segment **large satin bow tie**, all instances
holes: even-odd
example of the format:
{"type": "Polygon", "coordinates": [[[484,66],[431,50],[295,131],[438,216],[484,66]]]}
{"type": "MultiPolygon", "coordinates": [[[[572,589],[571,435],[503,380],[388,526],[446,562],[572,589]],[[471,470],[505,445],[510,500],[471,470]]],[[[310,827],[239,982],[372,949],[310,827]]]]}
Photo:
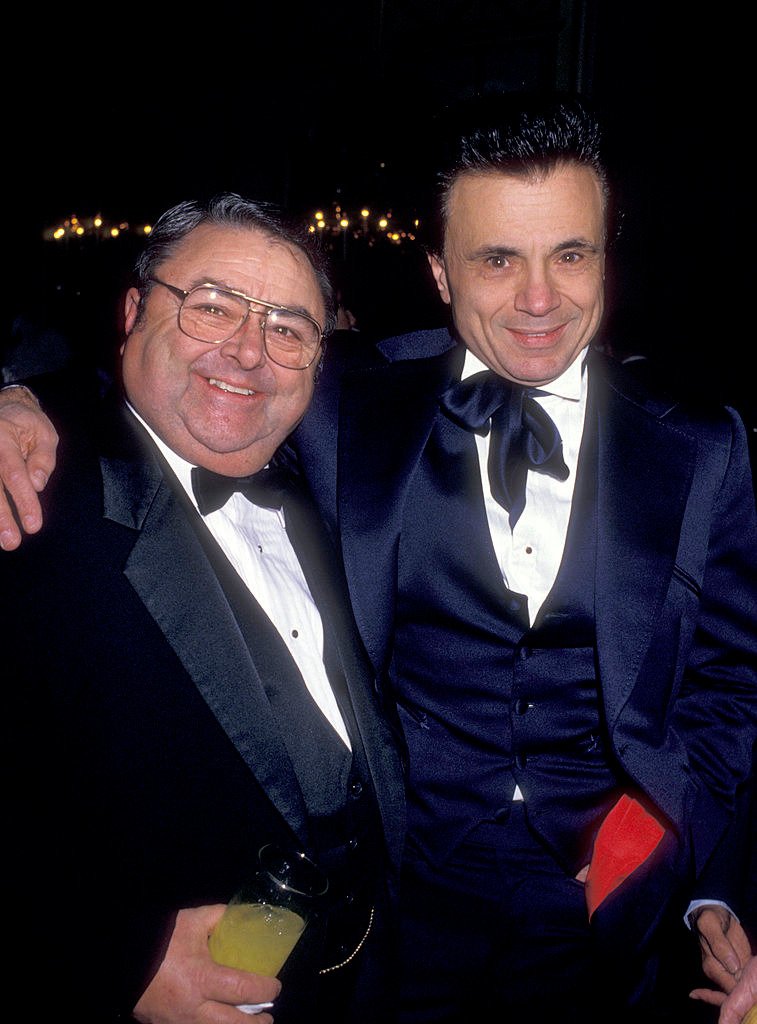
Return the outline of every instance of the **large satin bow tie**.
{"type": "Polygon", "coordinates": [[[509,512],[511,528],[515,525],[525,506],[526,477],[529,469],[548,474],[560,480],[568,479],[569,471],[562,456],[562,443],[559,432],[553,421],[533,397],[533,390],[510,382],[488,370],[473,375],[451,386],[440,397],[442,407],[452,420],[467,429],[485,436],[492,429],[488,468],[493,497],[509,512]]]}
{"type": "Polygon", "coordinates": [[[222,507],[233,493],[240,492],[252,502],[262,507],[279,510],[283,504],[283,497],[290,485],[289,473],[281,466],[271,466],[245,477],[231,477],[218,474],[203,467],[194,467],[191,472],[191,482],[200,513],[205,515],[222,507]]]}

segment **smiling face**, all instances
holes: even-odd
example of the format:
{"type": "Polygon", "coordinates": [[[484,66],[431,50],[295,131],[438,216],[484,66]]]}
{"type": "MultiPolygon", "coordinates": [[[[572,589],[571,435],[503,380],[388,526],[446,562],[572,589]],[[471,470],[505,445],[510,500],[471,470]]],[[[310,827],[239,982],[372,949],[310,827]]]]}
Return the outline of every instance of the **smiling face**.
{"type": "Polygon", "coordinates": [[[452,185],[447,210],[443,259],[429,258],[442,299],[451,305],[455,326],[465,345],[495,372],[520,384],[543,385],[559,376],[589,343],[598,329],[603,311],[604,245],[604,206],[599,181],[591,169],[575,164],[563,164],[537,180],[496,173],[464,172],[452,185]]]}
{"type": "MultiPolygon", "coordinates": [[[[279,366],[266,357],[259,316],[251,314],[233,338],[218,345],[189,339],[178,327],[179,300],[166,288],[154,284],[141,311],[138,291],[131,289],[126,298],[125,328],[128,336],[122,348],[122,371],[126,394],[132,405],[172,450],[191,463],[228,475],[245,475],[262,468],[302,418],[312,398],[314,368],[294,370],[279,366]]],[[[307,313],[323,325],[326,311],[313,268],[300,250],[259,230],[204,224],[190,232],[156,271],[161,280],[185,290],[208,282],[307,313]]]]}

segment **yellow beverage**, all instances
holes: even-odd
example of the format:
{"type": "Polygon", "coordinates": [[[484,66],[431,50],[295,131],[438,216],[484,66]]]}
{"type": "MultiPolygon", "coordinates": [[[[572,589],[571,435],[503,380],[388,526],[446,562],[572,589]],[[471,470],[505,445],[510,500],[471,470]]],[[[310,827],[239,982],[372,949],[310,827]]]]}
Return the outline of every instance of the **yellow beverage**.
{"type": "Polygon", "coordinates": [[[209,944],[211,955],[217,963],[267,976],[276,976],[294,947],[305,927],[305,920],[298,914],[288,909],[264,904],[229,904],[220,921],[211,934],[209,944]]]}

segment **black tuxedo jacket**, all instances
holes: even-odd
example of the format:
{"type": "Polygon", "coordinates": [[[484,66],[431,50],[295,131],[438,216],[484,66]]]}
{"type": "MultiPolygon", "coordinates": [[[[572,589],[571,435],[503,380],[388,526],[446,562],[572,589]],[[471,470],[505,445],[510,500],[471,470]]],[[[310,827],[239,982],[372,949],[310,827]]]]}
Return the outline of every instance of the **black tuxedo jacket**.
{"type": "MultiPolygon", "coordinates": [[[[589,385],[598,407],[597,564],[594,584],[598,679],[612,750],[627,774],[673,826],[679,850],[670,861],[699,877],[731,818],[738,785],[749,777],[757,724],[757,526],[744,428],[736,414],[720,408],[694,411],[675,401],[653,396],[619,366],[591,352],[589,385]]],[[[374,349],[348,342],[331,347],[312,407],[292,438],[315,496],[341,547],[356,620],[377,675],[385,673],[390,655],[398,572],[398,541],[408,489],[439,409],[439,396],[453,378],[453,365],[461,363],[457,343],[445,328],[388,339],[374,349]]]]}
{"type": "MultiPolygon", "coordinates": [[[[310,850],[305,804],[257,668],[209,562],[183,503],[168,482],[155,451],[134,418],[123,409],[112,409],[86,434],[56,413],[53,397],[42,395],[62,434],[59,467],[45,495],[45,529],[0,563],[0,599],[9,731],[14,897],[20,911],[14,972],[36,980],[37,997],[67,1006],[82,1021],[124,1020],[160,962],[178,908],[225,901],[251,872],[260,845],[272,840],[310,850]]],[[[354,628],[344,587],[313,509],[309,540],[297,548],[319,608],[335,635],[361,742],[364,746],[386,840],[383,863],[391,887],[399,860],[404,811],[400,763],[392,736],[377,709],[372,676],[354,628]]]]}

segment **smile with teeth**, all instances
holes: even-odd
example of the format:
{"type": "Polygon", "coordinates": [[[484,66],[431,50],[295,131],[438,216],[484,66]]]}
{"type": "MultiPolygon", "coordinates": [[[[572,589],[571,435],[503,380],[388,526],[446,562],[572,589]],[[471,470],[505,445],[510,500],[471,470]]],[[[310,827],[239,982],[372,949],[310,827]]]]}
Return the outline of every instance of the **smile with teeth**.
{"type": "Polygon", "coordinates": [[[241,395],[250,396],[256,393],[253,389],[238,387],[232,385],[226,382],[213,378],[208,378],[209,383],[213,386],[218,388],[223,391],[241,395]]]}
{"type": "Polygon", "coordinates": [[[551,336],[560,330],[560,325],[551,329],[538,331],[526,330],[519,330],[515,328],[511,328],[512,333],[529,338],[539,338],[551,336]]]}
{"type": "Polygon", "coordinates": [[[562,336],[563,325],[559,325],[555,327],[547,330],[534,331],[532,330],[521,330],[514,328],[510,328],[510,333],[523,344],[534,347],[540,344],[549,344],[553,343],[562,336]]]}

